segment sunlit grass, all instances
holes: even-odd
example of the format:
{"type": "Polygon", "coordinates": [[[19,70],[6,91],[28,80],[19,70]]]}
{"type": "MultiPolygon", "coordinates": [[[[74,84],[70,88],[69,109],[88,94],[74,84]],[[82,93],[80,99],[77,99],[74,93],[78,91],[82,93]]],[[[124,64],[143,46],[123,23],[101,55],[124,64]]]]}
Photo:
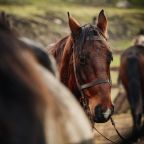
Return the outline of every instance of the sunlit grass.
{"type": "Polygon", "coordinates": [[[6,12],[15,14],[21,16],[25,17],[29,17],[33,14],[37,14],[35,13],[39,14],[43,14],[45,12],[41,9],[40,9],[37,7],[33,5],[22,5],[24,6],[20,5],[8,5],[10,6],[4,5],[0,5],[0,11],[5,11],[6,12]]]}
{"type": "Polygon", "coordinates": [[[117,40],[111,40],[110,43],[112,49],[114,50],[118,49],[119,50],[123,50],[131,46],[133,43],[132,39],[119,39],[117,40]]]}
{"type": "Polygon", "coordinates": [[[111,67],[115,66],[119,66],[120,62],[120,55],[113,55],[113,60],[111,64],[111,67]]]}
{"type": "Polygon", "coordinates": [[[80,19],[85,21],[86,22],[90,22],[91,18],[92,17],[98,15],[98,14],[101,9],[104,9],[106,13],[107,16],[110,17],[116,15],[120,15],[138,13],[143,13],[144,15],[144,11],[141,9],[121,9],[109,7],[93,7],[84,5],[70,4],[71,3],[58,2],[50,0],[45,1],[45,0],[40,1],[36,0],[37,1],[31,0],[30,3],[32,4],[23,5],[25,6],[19,5],[0,5],[0,10],[4,10],[8,12],[13,12],[11,13],[17,14],[23,16],[27,16],[31,14],[31,13],[35,13],[40,14],[45,11],[51,11],[55,13],[58,13],[59,15],[66,16],[67,11],[68,11],[73,15],[80,19]]]}
{"type": "Polygon", "coordinates": [[[112,80],[112,84],[117,84],[118,73],[116,72],[111,71],[112,80]]]}

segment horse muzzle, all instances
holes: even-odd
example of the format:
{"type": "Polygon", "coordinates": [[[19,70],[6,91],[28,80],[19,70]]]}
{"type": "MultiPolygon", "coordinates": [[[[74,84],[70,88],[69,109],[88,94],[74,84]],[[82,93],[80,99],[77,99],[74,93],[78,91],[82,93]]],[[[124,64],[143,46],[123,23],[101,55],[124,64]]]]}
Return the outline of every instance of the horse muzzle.
{"type": "Polygon", "coordinates": [[[114,106],[111,107],[113,108],[108,108],[105,110],[102,108],[103,107],[99,105],[95,107],[95,113],[93,118],[94,122],[99,123],[104,123],[108,121],[112,115],[114,111],[114,106]]]}

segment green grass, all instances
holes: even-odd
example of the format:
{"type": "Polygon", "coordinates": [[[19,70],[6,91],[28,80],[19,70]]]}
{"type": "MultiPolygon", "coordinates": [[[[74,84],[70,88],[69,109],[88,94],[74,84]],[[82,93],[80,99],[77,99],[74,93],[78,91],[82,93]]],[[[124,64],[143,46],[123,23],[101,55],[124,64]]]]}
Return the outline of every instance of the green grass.
{"type": "Polygon", "coordinates": [[[4,5],[0,5],[0,11],[3,11],[14,14],[24,17],[31,17],[32,14],[42,14],[45,12],[41,9],[40,9],[37,7],[33,5],[23,5],[25,6],[19,5],[8,5],[10,6],[4,5]]]}
{"type": "Polygon", "coordinates": [[[49,0],[44,0],[40,1],[36,0],[30,0],[29,4],[23,6],[21,5],[0,5],[0,10],[19,15],[25,17],[34,17],[34,15],[42,15],[46,13],[50,13],[62,18],[67,22],[67,12],[69,11],[80,23],[82,25],[86,23],[90,23],[92,22],[92,18],[93,16],[97,16],[101,9],[104,9],[109,21],[109,28],[110,32],[114,34],[114,37],[116,34],[116,37],[124,35],[129,36],[133,35],[138,29],[143,27],[143,21],[144,13],[143,9],[138,9],[134,8],[130,9],[122,9],[110,7],[94,7],[90,6],[82,5],[67,3],[63,1],[49,0]],[[122,28],[126,25],[126,29],[122,28]]]}
{"type": "Polygon", "coordinates": [[[132,39],[116,39],[118,40],[113,41],[115,40],[111,40],[110,43],[111,47],[113,50],[118,49],[119,50],[123,50],[127,48],[133,44],[133,43],[132,39]]]}
{"type": "Polygon", "coordinates": [[[122,16],[127,14],[131,14],[140,13],[144,14],[144,13],[143,9],[134,9],[136,8],[130,9],[121,9],[109,7],[94,7],[83,5],[72,4],[61,2],[57,2],[53,0],[48,1],[42,0],[41,1],[35,0],[36,1],[32,0],[29,2],[32,3],[24,6],[20,5],[0,5],[0,10],[5,10],[9,12],[16,13],[19,15],[28,15],[32,13],[40,13],[44,11],[50,11],[58,14],[59,15],[66,16],[66,12],[68,11],[73,15],[76,17],[81,19],[87,22],[91,19],[90,17],[97,15],[101,9],[103,9],[105,10],[108,17],[115,16],[122,16]]]}
{"type": "Polygon", "coordinates": [[[113,84],[117,84],[118,73],[116,72],[111,71],[113,72],[111,72],[112,82],[113,84]]]}
{"type": "Polygon", "coordinates": [[[120,55],[113,55],[113,60],[111,64],[111,68],[113,66],[119,66],[120,62],[120,55]]]}

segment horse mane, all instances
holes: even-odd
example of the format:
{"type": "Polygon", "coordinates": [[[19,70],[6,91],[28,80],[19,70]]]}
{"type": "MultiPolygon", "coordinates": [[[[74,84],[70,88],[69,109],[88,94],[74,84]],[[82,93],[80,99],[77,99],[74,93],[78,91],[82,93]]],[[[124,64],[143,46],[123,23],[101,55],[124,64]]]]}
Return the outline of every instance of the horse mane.
{"type": "Polygon", "coordinates": [[[72,55],[73,49],[72,50],[73,41],[71,37],[68,37],[67,41],[64,48],[61,61],[61,64],[59,68],[60,73],[60,77],[62,81],[66,84],[69,77],[69,74],[71,69],[71,65],[70,64],[72,59],[72,55]]]}
{"type": "Polygon", "coordinates": [[[54,45],[48,49],[48,52],[53,55],[56,59],[57,63],[60,64],[58,68],[60,73],[60,77],[63,82],[63,83],[67,83],[68,77],[69,75],[70,65],[72,58],[71,60],[72,53],[73,49],[72,51],[73,40],[71,36],[67,36],[65,37],[59,41],[54,45]]]}
{"type": "Polygon", "coordinates": [[[69,36],[65,36],[64,38],[58,41],[58,42],[51,46],[46,49],[48,49],[48,53],[52,54],[56,59],[56,60],[59,64],[59,61],[62,55],[63,51],[64,48],[67,40],[69,36]]]}

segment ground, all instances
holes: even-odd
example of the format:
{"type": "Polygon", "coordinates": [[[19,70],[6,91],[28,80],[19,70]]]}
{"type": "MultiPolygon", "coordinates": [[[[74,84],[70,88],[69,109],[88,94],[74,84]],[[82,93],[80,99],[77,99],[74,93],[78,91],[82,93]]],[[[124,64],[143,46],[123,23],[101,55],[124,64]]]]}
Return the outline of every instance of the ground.
{"type": "MultiPolygon", "coordinates": [[[[114,115],[113,118],[115,122],[116,127],[122,136],[125,137],[127,132],[131,131],[132,127],[132,119],[130,113],[126,113],[124,114],[124,113],[122,114],[114,115]]],[[[115,142],[119,141],[120,139],[115,130],[110,121],[109,122],[102,124],[95,124],[95,126],[99,132],[100,132],[105,136],[111,140],[115,142]]],[[[107,140],[100,135],[94,130],[94,132],[96,144],[113,144],[107,140]]],[[[140,141],[136,143],[134,144],[144,144],[144,141],[140,141]]]]}

